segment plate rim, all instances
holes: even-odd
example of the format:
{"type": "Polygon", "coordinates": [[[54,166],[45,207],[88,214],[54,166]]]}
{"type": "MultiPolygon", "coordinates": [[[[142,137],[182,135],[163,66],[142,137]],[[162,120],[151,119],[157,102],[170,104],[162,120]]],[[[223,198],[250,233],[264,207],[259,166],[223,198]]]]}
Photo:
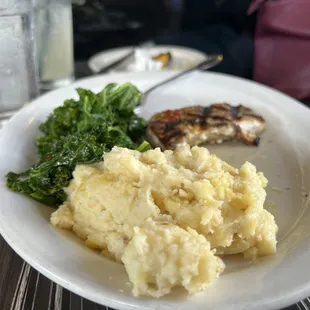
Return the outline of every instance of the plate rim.
{"type": "MultiPolygon", "coordinates": [[[[87,299],[89,299],[100,304],[119,309],[119,310],[136,309],[154,309],[147,307],[142,307],[138,305],[126,303],[116,300],[112,300],[105,294],[96,295],[88,291],[88,295],[79,285],[71,284],[59,275],[53,272],[43,264],[37,260],[23,248],[11,241],[10,236],[7,235],[2,225],[0,225],[0,232],[2,236],[12,249],[30,265],[52,281],[73,292],[87,299]]],[[[68,86],[58,89],[52,91],[43,95],[32,101],[15,114],[2,128],[7,128],[11,122],[14,122],[16,118],[27,109],[32,107],[40,101],[42,97],[52,97],[54,93],[61,91],[70,90],[80,87],[80,84],[86,82],[103,78],[107,80],[115,78],[125,77],[129,79],[132,77],[144,75],[152,76],[156,75],[168,78],[171,72],[158,72],[154,73],[144,72],[141,73],[125,72],[106,74],[88,77],[78,80],[68,86]]],[[[264,299],[264,306],[268,309],[277,309],[280,307],[288,306],[306,297],[310,294],[310,276],[307,283],[296,287],[289,292],[279,293],[268,299],[264,299]]],[[[198,74],[220,76],[234,80],[238,80],[255,86],[262,90],[265,90],[274,94],[280,99],[293,102],[300,108],[307,113],[310,113],[309,109],[299,101],[291,97],[269,87],[250,80],[225,74],[210,72],[204,72],[198,74]]],[[[260,305],[254,305],[250,309],[260,310],[260,305]]],[[[5,130],[0,130],[0,138],[4,134],[5,130]]],[[[0,223],[3,221],[0,214],[0,223]]]]}

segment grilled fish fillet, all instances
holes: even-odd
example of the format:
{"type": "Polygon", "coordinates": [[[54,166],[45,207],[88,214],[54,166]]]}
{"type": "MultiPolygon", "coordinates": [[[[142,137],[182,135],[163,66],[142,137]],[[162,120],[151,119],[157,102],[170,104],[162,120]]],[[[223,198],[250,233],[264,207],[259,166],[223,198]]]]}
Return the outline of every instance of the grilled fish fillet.
{"type": "Polygon", "coordinates": [[[263,131],[265,127],[265,122],[264,118],[257,114],[253,110],[240,105],[234,107],[226,103],[212,105],[207,107],[197,106],[184,108],[176,110],[168,110],[157,114],[153,116],[146,130],[146,138],[154,147],[156,146],[162,149],[174,149],[185,144],[189,144],[191,146],[196,145],[220,143],[227,140],[238,140],[246,144],[258,146],[260,140],[259,136],[263,131]]]}

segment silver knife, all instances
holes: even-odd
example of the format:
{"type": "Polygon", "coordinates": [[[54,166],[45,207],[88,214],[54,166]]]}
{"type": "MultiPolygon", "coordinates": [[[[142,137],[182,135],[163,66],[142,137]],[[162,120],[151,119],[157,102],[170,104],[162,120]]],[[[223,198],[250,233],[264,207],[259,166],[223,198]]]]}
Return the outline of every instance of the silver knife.
{"type": "Polygon", "coordinates": [[[135,51],[134,47],[131,51],[124,56],[110,64],[104,67],[97,72],[96,73],[96,74],[100,74],[105,73],[118,66],[125,61],[134,55],[135,51]]]}

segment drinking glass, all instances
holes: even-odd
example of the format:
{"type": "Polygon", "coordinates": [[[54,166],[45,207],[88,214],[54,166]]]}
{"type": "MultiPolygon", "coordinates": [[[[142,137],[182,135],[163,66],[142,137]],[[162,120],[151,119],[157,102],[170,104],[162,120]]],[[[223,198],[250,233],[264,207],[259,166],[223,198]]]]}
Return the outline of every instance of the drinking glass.
{"type": "Polygon", "coordinates": [[[38,95],[38,78],[37,63],[35,55],[34,22],[32,0],[0,0],[0,122],[12,114],[30,100],[38,95]]]}
{"type": "Polygon", "coordinates": [[[72,5],[71,0],[34,0],[34,6],[35,28],[36,50],[38,64],[40,87],[43,90],[47,90],[66,85],[72,82],[74,78],[73,36],[72,15],[72,5]]]}

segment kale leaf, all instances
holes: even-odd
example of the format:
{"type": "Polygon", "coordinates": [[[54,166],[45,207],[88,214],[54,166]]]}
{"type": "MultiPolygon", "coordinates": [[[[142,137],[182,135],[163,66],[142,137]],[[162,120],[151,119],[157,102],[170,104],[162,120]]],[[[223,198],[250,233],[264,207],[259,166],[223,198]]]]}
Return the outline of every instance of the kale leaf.
{"type": "Polygon", "coordinates": [[[55,109],[45,122],[39,125],[43,135],[37,138],[36,142],[40,159],[39,162],[24,172],[20,173],[9,172],[6,177],[8,189],[24,194],[47,205],[58,206],[67,198],[64,190],[72,178],[72,174],[77,164],[84,164],[96,162],[102,160],[105,153],[115,146],[125,147],[143,152],[151,148],[147,142],[137,145],[144,133],[146,122],[134,113],[134,109],[139,105],[141,98],[141,93],[134,85],[127,83],[120,85],[113,83],[108,85],[100,92],[96,94],[89,90],[78,88],[77,92],[79,96],[78,100],[66,100],[63,105],[55,109]]]}
{"type": "Polygon", "coordinates": [[[115,145],[134,149],[138,146],[134,143],[143,133],[146,125],[145,121],[138,117],[134,112],[135,107],[140,103],[141,97],[141,93],[134,85],[127,83],[120,85],[112,83],[104,88],[100,93],[96,94],[89,90],[79,88],[77,90],[79,97],[78,102],[71,99],[65,101],[64,105],[55,109],[46,122],[40,125],[40,130],[46,135],[37,139],[37,143],[40,156],[44,156],[49,149],[55,147],[55,139],[70,134],[78,134],[89,133],[96,136],[98,142],[106,144],[109,149],[115,145]]]}

